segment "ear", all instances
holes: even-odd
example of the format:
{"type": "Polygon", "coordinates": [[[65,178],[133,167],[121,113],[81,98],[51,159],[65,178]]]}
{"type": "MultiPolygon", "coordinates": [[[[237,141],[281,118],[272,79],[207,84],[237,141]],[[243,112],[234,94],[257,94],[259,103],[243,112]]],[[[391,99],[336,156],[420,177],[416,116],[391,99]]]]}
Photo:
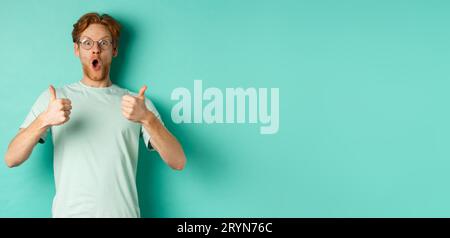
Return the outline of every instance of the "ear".
{"type": "Polygon", "coordinates": [[[81,56],[78,54],[80,53],[79,50],[79,45],[76,43],[74,43],[74,53],[77,57],[81,56]]]}
{"type": "Polygon", "coordinates": [[[113,57],[117,57],[118,53],[118,47],[114,47],[113,50],[113,57]]]}

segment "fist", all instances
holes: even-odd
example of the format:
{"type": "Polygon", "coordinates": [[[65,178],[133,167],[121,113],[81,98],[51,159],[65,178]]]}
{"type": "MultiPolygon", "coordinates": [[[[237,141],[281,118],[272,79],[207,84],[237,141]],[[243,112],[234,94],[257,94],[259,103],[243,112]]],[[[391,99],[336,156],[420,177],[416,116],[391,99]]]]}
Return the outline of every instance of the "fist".
{"type": "Polygon", "coordinates": [[[61,125],[65,123],[69,120],[72,107],[71,105],[71,101],[68,99],[57,99],[56,94],[54,87],[51,84],[49,88],[50,96],[50,100],[46,111],[44,112],[43,117],[46,124],[47,125],[52,126],[61,125]]]}
{"type": "Polygon", "coordinates": [[[140,90],[138,95],[137,96],[125,95],[122,97],[122,115],[127,119],[131,121],[136,122],[142,123],[146,118],[149,112],[150,112],[147,108],[145,104],[145,98],[144,94],[146,89],[148,87],[144,85],[140,90]]]}

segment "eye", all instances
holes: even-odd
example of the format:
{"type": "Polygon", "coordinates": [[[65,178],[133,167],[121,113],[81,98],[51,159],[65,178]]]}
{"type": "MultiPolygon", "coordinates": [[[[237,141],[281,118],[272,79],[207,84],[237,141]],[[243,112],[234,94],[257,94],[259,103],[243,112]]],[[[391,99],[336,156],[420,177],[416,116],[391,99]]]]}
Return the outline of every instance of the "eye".
{"type": "Polygon", "coordinates": [[[100,45],[106,47],[110,45],[110,42],[107,40],[101,40],[100,43],[100,45]]]}
{"type": "Polygon", "coordinates": [[[91,40],[85,40],[81,42],[83,44],[81,45],[88,46],[92,46],[93,45],[93,41],[91,40]]]}

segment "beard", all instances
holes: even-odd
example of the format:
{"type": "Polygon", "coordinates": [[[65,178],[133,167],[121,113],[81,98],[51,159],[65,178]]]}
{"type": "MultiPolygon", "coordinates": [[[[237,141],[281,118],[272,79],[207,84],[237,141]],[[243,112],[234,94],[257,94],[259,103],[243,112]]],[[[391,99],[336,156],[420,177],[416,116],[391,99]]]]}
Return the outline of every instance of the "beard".
{"type": "Polygon", "coordinates": [[[106,64],[102,65],[100,70],[96,71],[88,64],[83,64],[83,71],[86,76],[90,79],[94,81],[101,81],[106,80],[109,73],[110,65],[111,64],[106,64]]]}

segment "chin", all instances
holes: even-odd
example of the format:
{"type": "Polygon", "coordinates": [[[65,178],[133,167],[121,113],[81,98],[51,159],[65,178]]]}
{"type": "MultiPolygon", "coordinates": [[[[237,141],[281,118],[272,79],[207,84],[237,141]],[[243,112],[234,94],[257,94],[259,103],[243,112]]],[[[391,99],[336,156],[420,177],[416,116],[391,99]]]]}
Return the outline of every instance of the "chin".
{"type": "Polygon", "coordinates": [[[94,81],[102,81],[106,79],[105,74],[101,73],[86,71],[85,70],[85,75],[90,79],[94,81]]]}
{"type": "Polygon", "coordinates": [[[102,81],[106,79],[107,78],[103,75],[99,76],[95,75],[91,76],[93,75],[88,75],[89,78],[94,81],[102,81]]]}
{"type": "Polygon", "coordinates": [[[107,79],[107,76],[109,72],[109,67],[104,67],[99,71],[95,71],[91,69],[88,67],[83,66],[83,70],[85,75],[90,79],[94,81],[103,81],[107,79]]]}

